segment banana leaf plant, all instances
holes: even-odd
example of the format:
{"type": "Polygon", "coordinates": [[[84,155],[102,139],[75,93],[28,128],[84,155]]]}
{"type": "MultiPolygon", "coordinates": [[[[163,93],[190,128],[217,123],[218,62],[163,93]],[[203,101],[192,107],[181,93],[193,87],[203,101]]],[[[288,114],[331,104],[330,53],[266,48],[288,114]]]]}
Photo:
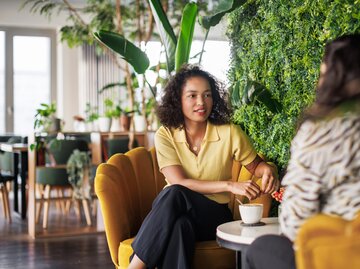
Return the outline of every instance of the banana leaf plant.
{"type": "Polygon", "coordinates": [[[205,29],[206,29],[206,33],[204,39],[201,52],[200,51],[199,64],[201,64],[203,54],[206,41],[211,27],[213,27],[217,25],[226,14],[231,12],[245,3],[246,3],[246,0],[220,0],[219,2],[218,0],[218,4],[214,9],[214,11],[212,15],[202,16],[199,17],[199,22],[201,26],[205,29]]]}
{"type": "Polygon", "coordinates": [[[139,48],[130,41],[123,36],[117,33],[109,31],[101,30],[99,32],[95,32],[94,37],[99,41],[118,54],[127,62],[133,67],[136,73],[140,74],[144,74],[149,66],[150,62],[146,54],[139,48]]]}

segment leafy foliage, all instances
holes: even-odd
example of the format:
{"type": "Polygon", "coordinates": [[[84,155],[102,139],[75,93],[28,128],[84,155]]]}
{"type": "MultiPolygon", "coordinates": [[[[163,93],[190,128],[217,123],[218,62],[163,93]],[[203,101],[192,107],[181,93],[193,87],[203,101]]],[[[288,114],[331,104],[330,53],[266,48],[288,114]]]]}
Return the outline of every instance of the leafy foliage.
{"type": "Polygon", "coordinates": [[[339,0],[324,0],[320,1],[300,0],[289,1],[285,0],[250,0],[244,5],[230,14],[228,32],[232,47],[232,59],[229,78],[234,87],[238,87],[239,92],[238,101],[233,104],[236,108],[234,122],[240,124],[248,135],[253,139],[256,149],[275,162],[282,169],[286,168],[290,155],[290,143],[295,133],[297,120],[302,112],[314,99],[314,90],[318,77],[320,64],[325,43],[341,34],[359,32],[360,28],[360,1],[339,0]],[[261,102],[244,103],[247,85],[251,81],[255,81],[265,87],[271,92],[271,96],[281,104],[282,108],[279,112],[273,112],[261,102]]]}
{"type": "Polygon", "coordinates": [[[56,111],[56,107],[55,103],[48,104],[42,103],[41,103],[39,108],[36,111],[34,125],[34,129],[43,129],[44,131],[49,128],[52,123],[52,119],[51,118],[55,116],[56,111]]]}
{"type": "Polygon", "coordinates": [[[101,31],[94,33],[95,38],[99,41],[103,43],[117,53],[127,62],[132,65],[134,69],[138,74],[142,74],[146,71],[149,66],[149,60],[146,54],[139,48],[123,36],[117,33],[103,30],[99,30],[101,31]]]}
{"type": "Polygon", "coordinates": [[[68,161],[66,166],[68,175],[68,179],[70,183],[74,189],[74,198],[79,199],[90,199],[90,185],[88,181],[90,176],[90,167],[91,161],[88,152],[80,151],[76,149],[71,155],[68,161]]]}

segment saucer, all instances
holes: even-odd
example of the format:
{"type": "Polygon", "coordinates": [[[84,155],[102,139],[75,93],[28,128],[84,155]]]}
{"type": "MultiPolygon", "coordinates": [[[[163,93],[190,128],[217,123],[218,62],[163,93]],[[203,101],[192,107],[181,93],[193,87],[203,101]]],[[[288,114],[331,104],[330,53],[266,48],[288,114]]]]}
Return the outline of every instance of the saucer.
{"type": "Polygon", "coordinates": [[[242,222],[241,221],[240,225],[245,227],[249,227],[262,226],[267,225],[263,222],[260,222],[249,224],[242,222]]]}

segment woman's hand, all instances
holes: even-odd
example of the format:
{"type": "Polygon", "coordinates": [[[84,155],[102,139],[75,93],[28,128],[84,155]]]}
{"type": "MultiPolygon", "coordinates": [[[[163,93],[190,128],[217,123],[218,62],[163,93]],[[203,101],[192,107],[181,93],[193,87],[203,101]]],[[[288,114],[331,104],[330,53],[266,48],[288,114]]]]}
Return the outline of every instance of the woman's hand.
{"type": "Polygon", "coordinates": [[[263,193],[266,193],[271,194],[279,189],[280,185],[280,182],[277,177],[276,174],[274,167],[271,166],[264,162],[263,162],[258,165],[259,170],[260,169],[261,169],[262,175],[262,185],[261,189],[263,193]]]}
{"type": "Polygon", "coordinates": [[[253,162],[245,166],[249,171],[257,177],[261,177],[262,179],[262,185],[261,189],[262,193],[267,193],[271,194],[279,189],[280,185],[280,182],[277,177],[275,168],[271,166],[264,161],[257,155],[253,162]]]}
{"type": "Polygon", "coordinates": [[[254,182],[250,180],[249,181],[243,182],[232,182],[232,185],[230,190],[233,194],[237,195],[241,195],[245,196],[250,200],[251,200],[255,199],[261,195],[261,191],[259,186],[254,182]]]}

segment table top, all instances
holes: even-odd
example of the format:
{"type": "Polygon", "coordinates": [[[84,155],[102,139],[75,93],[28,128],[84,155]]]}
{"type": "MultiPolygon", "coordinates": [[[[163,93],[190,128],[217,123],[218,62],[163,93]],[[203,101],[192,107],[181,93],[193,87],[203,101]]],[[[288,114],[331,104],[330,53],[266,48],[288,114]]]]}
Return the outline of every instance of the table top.
{"type": "Polygon", "coordinates": [[[250,244],[258,237],[264,235],[271,234],[280,235],[280,227],[278,222],[278,218],[263,218],[260,220],[266,224],[262,226],[245,227],[241,225],[242,221],[241,220],[230,222],[225,223],[218,226],[216,234],[218,238],[235,243],[242,244],[250,244]]]}
{"type": "Polygon", "coordinates": [[[9,152],[24,152],[28,151],[28,144],[20,143],[13,143],[15,144],[7,143],[0,143],[0,148],[2,151],[9,152]]]}

